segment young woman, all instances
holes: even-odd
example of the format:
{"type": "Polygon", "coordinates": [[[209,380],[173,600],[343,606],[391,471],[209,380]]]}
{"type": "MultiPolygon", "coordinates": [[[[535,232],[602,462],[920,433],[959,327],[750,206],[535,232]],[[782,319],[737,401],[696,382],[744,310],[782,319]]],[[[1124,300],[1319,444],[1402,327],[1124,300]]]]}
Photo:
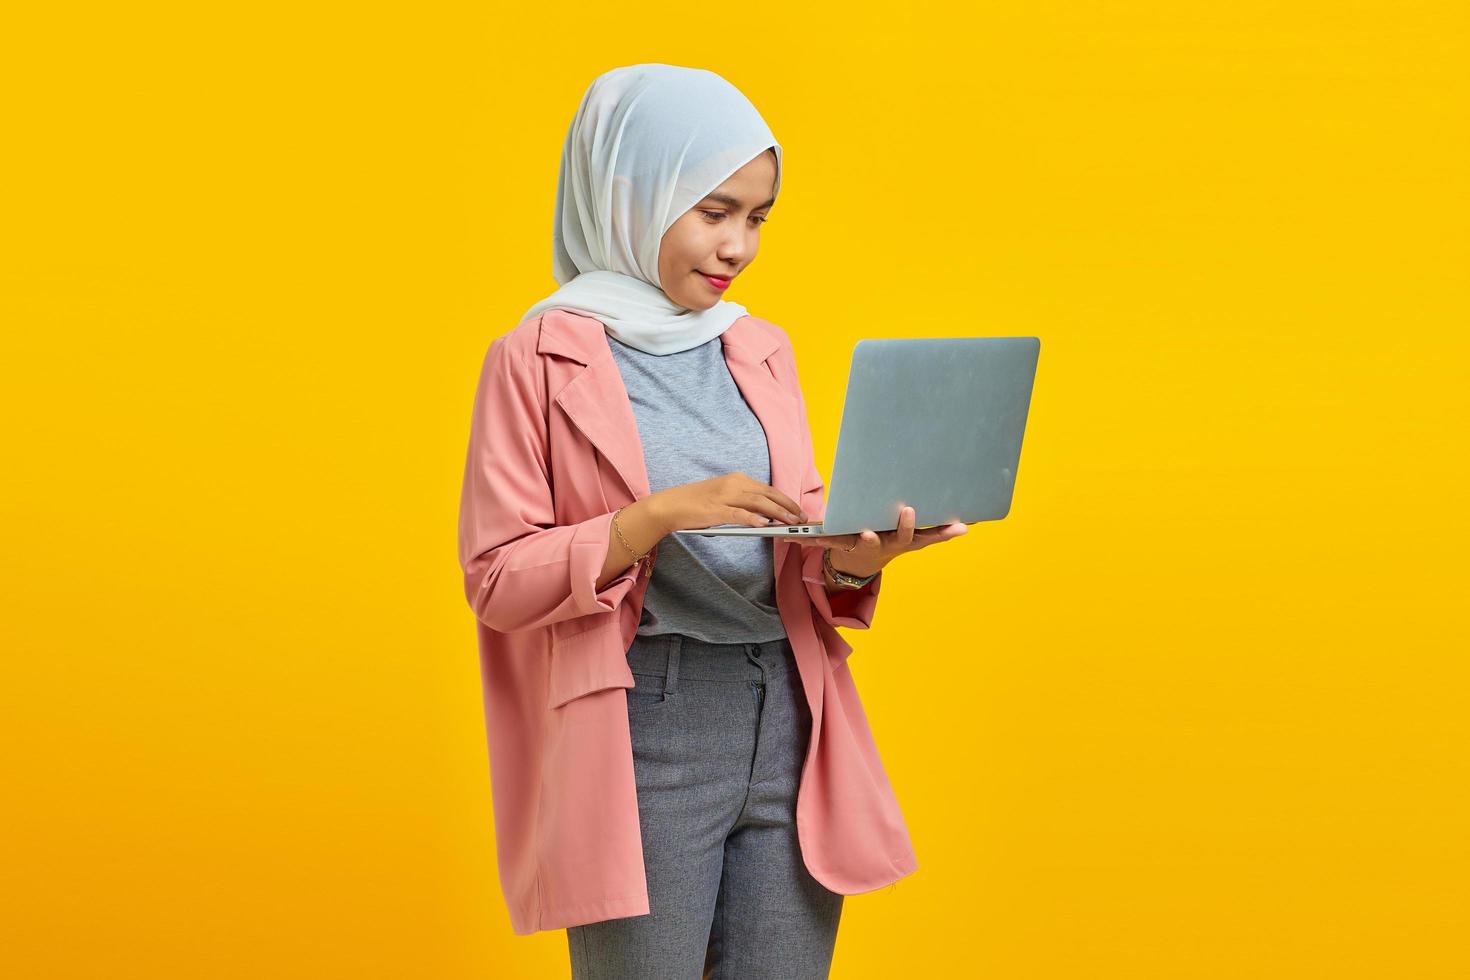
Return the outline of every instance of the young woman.
{"type": "Polygon", "coordinates": [[[870,627],[883,568],[895,557],[964,534],[963,523],[919,531],[906,507],[895,531],[800,539],[680,536],[672,531],[721,524],[820,521],[824,503],[791,346],[783,331],[722,296],[751,265],[780,188],[781,148],[753,106],[723,78],[705,70],[644,63],[610,71],[592,82],[566,135],[553,230],[555,292],[529,309],[515,330],[491,344],[477,390],[461,510],[459,550],[467,597],[478,618],[501,878],[517,934],[566,927],[573,978],[815,978],[828,976],[844,896],[882,887],[915,870],[916,860],[844,660],[851,649],[833,627],[870,627]]]}

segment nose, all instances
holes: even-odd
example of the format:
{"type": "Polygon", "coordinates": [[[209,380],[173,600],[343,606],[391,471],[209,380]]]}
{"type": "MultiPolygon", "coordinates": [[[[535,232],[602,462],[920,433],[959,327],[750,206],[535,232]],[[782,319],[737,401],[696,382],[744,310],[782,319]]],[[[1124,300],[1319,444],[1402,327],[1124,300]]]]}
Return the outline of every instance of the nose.
{"type": "Polygon", "coordinates": [[[726,236],[717,252],[717,256],[725,266],[727,270],[732,267],[738,268],[747,260],[747,256],[754,253],[754,233],[747,231],[733,232],[726,236]]]}

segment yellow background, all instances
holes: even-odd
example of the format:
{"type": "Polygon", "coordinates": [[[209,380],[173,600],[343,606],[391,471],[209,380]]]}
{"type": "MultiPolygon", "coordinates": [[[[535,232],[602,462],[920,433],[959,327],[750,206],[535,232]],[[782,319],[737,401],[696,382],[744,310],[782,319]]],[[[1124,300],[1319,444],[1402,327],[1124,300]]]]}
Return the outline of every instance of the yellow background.
{"type": "Polygon", "coordinates": [[[587,83],[611,66],[656,60],[717,70],[753,99],[783,144],[787,170],[757,262],[728,297],[787,329],[796,344],[821,467],[830,467],[850,346],[863,336],[1038,335],[1042,354],[1011,517],[891,565],[877,619],[850,659],[920,856],[917,874],[846,903],[833,977],[1446,978],[1470,975],[1466,637],[1467,209],[1467,20],[1461,3],[1078,3],[989,6],[626,5],[32,5],[1,29],[0,307],[5,424],[3,916],[0,973],[18,978],[441,978],[566,976],[565,933],[512,937],[498,888],[473,623],[456,565],[456,511],[473,388],[486,346],[551,289],[549,233],[562,137],[587,83]]]}

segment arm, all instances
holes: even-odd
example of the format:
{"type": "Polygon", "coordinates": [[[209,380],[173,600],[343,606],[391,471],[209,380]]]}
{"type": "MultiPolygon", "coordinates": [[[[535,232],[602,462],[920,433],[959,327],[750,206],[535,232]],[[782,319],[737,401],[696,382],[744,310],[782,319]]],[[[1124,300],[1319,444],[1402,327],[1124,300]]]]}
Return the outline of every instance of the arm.
{"type": "MultiPolygon", "coordinates": [[[[882,571],[868,584],[859,589],[837,589],[829,581],[822,566],[822,547],[804,547],[801,556],[803,564],[802,575],[813,605],[822,619],[831,625],[862,629],[870,629],[883,576],[882,571]]],[[[812,506],[804,492],[803,507],[808,508],[812,506]]],[[[820,510],[814,520],[821,520],[820,510]]],[[[806,513],[811,517],[813,510],[807,509],[806,513]]],[[[817,483],[819,494],[822,485],[817,483]]]]}
{"type": "MultiPolygon", "coordinates": [[[[458,550],[467,600],[480,621],[501,633],[533,630],[564,619],[614,610],[635,584],[643,565],[629,565],[631,557],[613,535],[612,511],[566,527],[555,525],[545,416],[533,370],[507,351],[504,336],[491,344],[483,365],[475,397],[459,514],[458,550]],[[625,568],[599,586],[609,569],[625,568]]],[[[654,523],[628,519],[628,510],[619,521],[634,546],[650,544],[654,523]]]]}
{"type": "MultiPolygon", "coordinates": [[[[861,589],[839,589],[831,582],[822,566],[822,548],[797,546],[802,548],[796,557],[802,562],[802,576],[812,603],[820,617],[830,625],[862,629],[870,629],[883,576],[882,572],[861,589]]],[[[805,402],[798,381],[794,389],[800,406],[800,430],[806,434],[806,453],[808,468],[802,483],[800,503],[804,514],[813,522],[821,521],[825,512],[824,483],[816,466],[805,402]]],[[[790,370],[793,381],[797,379],[793,352],[790,370]]]]}

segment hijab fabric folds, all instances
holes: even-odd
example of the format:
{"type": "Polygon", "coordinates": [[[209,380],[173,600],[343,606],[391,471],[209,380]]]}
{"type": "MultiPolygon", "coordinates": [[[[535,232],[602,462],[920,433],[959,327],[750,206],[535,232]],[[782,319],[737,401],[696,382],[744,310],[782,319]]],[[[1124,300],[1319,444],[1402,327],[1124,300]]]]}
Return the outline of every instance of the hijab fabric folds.
{"type": "Polygon", "coordinates": [[[724,78],[708,70],[652,63],[614,68],[595,79],[585,93],[568,130],[561,161],[553,230],[553,274],[560,288],[531,307],[522,320],[556,307],[600,319],[611,337],[647,353],[661,355],[687,350],[712,340],[748,311],[740,304],[721,300],[705,311],[682,308],[663,291],[658,270],[660,242],[671,225],[731,175],[769,148],[775,152],[777,167],[774,192],[779,193],[782,149],[752,103],[724,78]]]}

